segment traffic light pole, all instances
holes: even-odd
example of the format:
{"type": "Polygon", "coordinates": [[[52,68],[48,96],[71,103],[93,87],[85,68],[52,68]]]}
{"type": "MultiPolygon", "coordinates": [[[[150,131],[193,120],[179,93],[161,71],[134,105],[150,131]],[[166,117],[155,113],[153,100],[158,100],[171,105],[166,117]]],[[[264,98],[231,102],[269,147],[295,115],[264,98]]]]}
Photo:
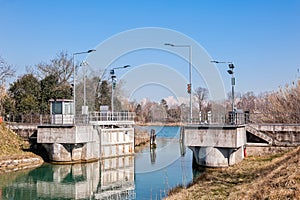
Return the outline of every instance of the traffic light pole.
{"type": "Polygon", "coordinates": [[[111,80],[112,78],[111,89],[111,111],[113,116],[114,108],[114,91],[116,84],[116,82],[115,77],[116,79],[115,70],[118,69],[127,68],[131,66],[129,65],[124,65],[126,66],[113,68],[110,70],[111,80]]]}
{"type": "Polygon", "coordinates": [[[190,109],[189,116],[189,123],[192,123],[192,90],[191,92],[192,88],[192,46],[190,45],[177,45],[169,43],[165,43],[164,45],[174,47],[179,47],[188,48],[189,56],[189,82],[190,92],[188,91],[190,98],[189,105],[190,109]]]}
{"type": "Polygon", "coordinates": [[[114,90],[115,84],[114,86],[116,76],[114,74],[114,70],[113,68],[110,72],[112,81],[111,86],[111,111],[113,116],[114,108],[114,90]]]}

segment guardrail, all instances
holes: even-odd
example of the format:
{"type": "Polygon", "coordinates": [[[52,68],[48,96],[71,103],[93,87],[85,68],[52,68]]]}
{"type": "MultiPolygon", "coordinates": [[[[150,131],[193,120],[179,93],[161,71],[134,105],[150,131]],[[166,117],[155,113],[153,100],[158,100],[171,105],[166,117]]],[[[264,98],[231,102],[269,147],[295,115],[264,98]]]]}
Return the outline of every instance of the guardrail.
{"type": "Polygon", "coordinates": [[[192,123],[193,124],[233,124],[237,125],[242,124],[246,124],[250,122],[250,113],[248,112],[240,112],[218,113],[213,113],[210,112],[206,113],[201,113],[201,115],[199,115],[199,118],[193,118],[192,123]]]}
{"type": "MultiPolygon", "coordinates": [[[[90,112],[89,115],[77,115],[74,120],[74,116],[66,115],[61,115],[61,117],[53,118],[53,115],[28,114],[24,114],[14,115],[10,114],[2,116],[3,122],[10,123],[33,124],[49,124],[53,123],[70,124],[85,124],[90,122],[88,121],[107,121],[105,122],[114,121],[134,121],[135,117],[135,113],[131,112],[90,112]]],[[[298,114],[284,113],[285,114],[273,112],[263,113],[250,113],[246,112],[240,113],[212,113],[208,112],[197,116],[194,115],[192,122],[194,124],[242,124],[251,123],[258,124],[262,123],[281,124],[300,124],[300,111],[298,114]]],[[[167,118],[160,121],[165,122],[169,120],[167,118]]],[[[185,121],[180,121],[183,122],[189,122],[185,121]]]]}
{"type": "Polygon", "coordinates": [[[3,116],[3,121],[9,123],[30,124],[40,125],[53,124],[87,124],[91,122],[99,121],[110,122],[110,121],[115,122],[119,121],[122,122],[130,121],[130,122],[134,121],[135,115],[135,113],[131,112],[91,112],[87,115],[77,115],[74,119],[74,115],[41,115],[37,114],[21,115],[11,115],[4,117],[3,116]]]}
{"type": "Polygon", "coordinates": [[[134,121],[135,115],[135,113],[131,112],[97,112],[91,112],[88,117],[89,119],[89,121],[134,121]]]}
{"type": "Polygon", "coordinates": [[[42,119],[42,115],[38,114],[19,114],[15,115],[11,114],[7,114],[7,115],[2,116],[2,120],[7,123],[13,123],[30,124],[38,124],[40,123],[42,119]]]}

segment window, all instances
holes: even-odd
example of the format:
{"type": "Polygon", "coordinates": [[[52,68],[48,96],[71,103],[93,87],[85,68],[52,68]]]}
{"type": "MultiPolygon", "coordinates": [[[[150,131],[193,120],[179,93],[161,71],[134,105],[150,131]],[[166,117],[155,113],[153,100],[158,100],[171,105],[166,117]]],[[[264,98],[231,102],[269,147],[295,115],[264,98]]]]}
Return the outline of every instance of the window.
{"type": "Polygon", "coordinates": [[[52,105],[52,114],[62,114],[62,102],[53,102],[52,105]]]}
{"type": "Polygon", "coordinates": [[[69,115],[73,114],[73,103],[67,102],[65,102],[64,107],[64,114],[69,115]]]}

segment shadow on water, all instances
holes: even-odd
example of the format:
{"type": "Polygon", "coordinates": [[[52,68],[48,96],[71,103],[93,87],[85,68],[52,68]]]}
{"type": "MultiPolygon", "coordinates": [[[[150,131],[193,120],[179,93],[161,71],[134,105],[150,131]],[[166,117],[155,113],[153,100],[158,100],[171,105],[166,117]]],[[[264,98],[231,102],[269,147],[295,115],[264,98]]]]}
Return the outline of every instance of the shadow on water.
{"type": "Polygon", "coordinates": [[[169,190],[179,185],[187,186],[196,177],[206,170],[193,166],[193,159],[192,152],[187,148],[184,155],[179,142],[179,127],[154,127],[163,133],[158,132],[156,140],[157,148],[150,149],[149,143],[138,150],[134,156],[127,156],[104,159],[97,162],[80,164],[61,165],[45,164],[40,167],[33,170],[20,173],[11,173],[11,175],[7,175],[5,184],[1,184],[0,193],[0,199],[100,199],[161,199],[167,195],[169,190]]]}

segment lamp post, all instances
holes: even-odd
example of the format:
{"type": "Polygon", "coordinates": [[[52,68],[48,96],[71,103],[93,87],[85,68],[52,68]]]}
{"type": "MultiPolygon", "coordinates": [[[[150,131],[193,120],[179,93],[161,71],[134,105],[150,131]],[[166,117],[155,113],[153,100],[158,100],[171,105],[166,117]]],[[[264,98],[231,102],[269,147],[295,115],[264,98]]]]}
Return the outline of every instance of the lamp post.
{"type": "Polygon", "coordinates": [[[86,70],[86,66],[88,66],[88,63],[85,61],[84,61],[79,65],[83,67],[83,74],[84,72],[83,81],[84,82],[83,89],[84,96],[83,103],[82,114],[87,114],[86,101],[86,75],[87,71],[86,70]]]}
{"type": "Polygon", "coordinates": [[[74,118],[74,123],[75,125],[76,109],[76,85],[75,87],[76,83],[76,69],[75,62],[74,58],[75,60],[75,55],[84,54],[88,54],[97,50],[93,49],[92,49],[87,51],[81,52],[79,52],[73,53],[73,102],[74,118]]]}
{"type": "Polygon", "coordinates": [[[234,64],[231,62],[226,62],[214,61],[210,61],[217,64],[222,63],[228,63],[228,65],[229,69],[227,71],[229,75],[230,73],[231,77],[231,88],[232,86],[231,90],[232,88],[231,92],[232,94],[230,95],[232,95],[231,99],[232,97],[231,101],[232,99],[232,113],[236,112],[235,111],[234,100],[235,99],[234,94],[235,79],[234,74],[234,64]]]}
{"type": "Polygon", "coordinates": [[[229,70],[226,71],[232,76],[231,78],[232,94],[232,111],[234,114],[235,110],[235,106],[234,103],[235,95],[234,91],[235,81],[234,73],[233,68],[234,70],[234,66],[232,63],[227,66],[229,66],[229,70]]]}
{"type": "Polygon", "coordinates": [[[116,84],[116,79],[115,70],[117,69],[121,69],[130,67],[130,65],[124,65],[126,66],[113,68],[110,70],[111,80],[112,78],[111,94],[111,109],[112,115],[113,117],[114,107],[114,91],[116,84]]]}
{"type": "Polygon", "coordinates": [[[189,122],[192,123],[192,90],[191,92],[192,88],[192,49],[191,45],[177,45],[169,43],[165,43],[164,45],[174,47],[179,47],[188,48],[189,56],[189,83],[187,87],[188,87],[188,91],[190,99],[189,101],[190,109],[190,113],[189,122]]]}

